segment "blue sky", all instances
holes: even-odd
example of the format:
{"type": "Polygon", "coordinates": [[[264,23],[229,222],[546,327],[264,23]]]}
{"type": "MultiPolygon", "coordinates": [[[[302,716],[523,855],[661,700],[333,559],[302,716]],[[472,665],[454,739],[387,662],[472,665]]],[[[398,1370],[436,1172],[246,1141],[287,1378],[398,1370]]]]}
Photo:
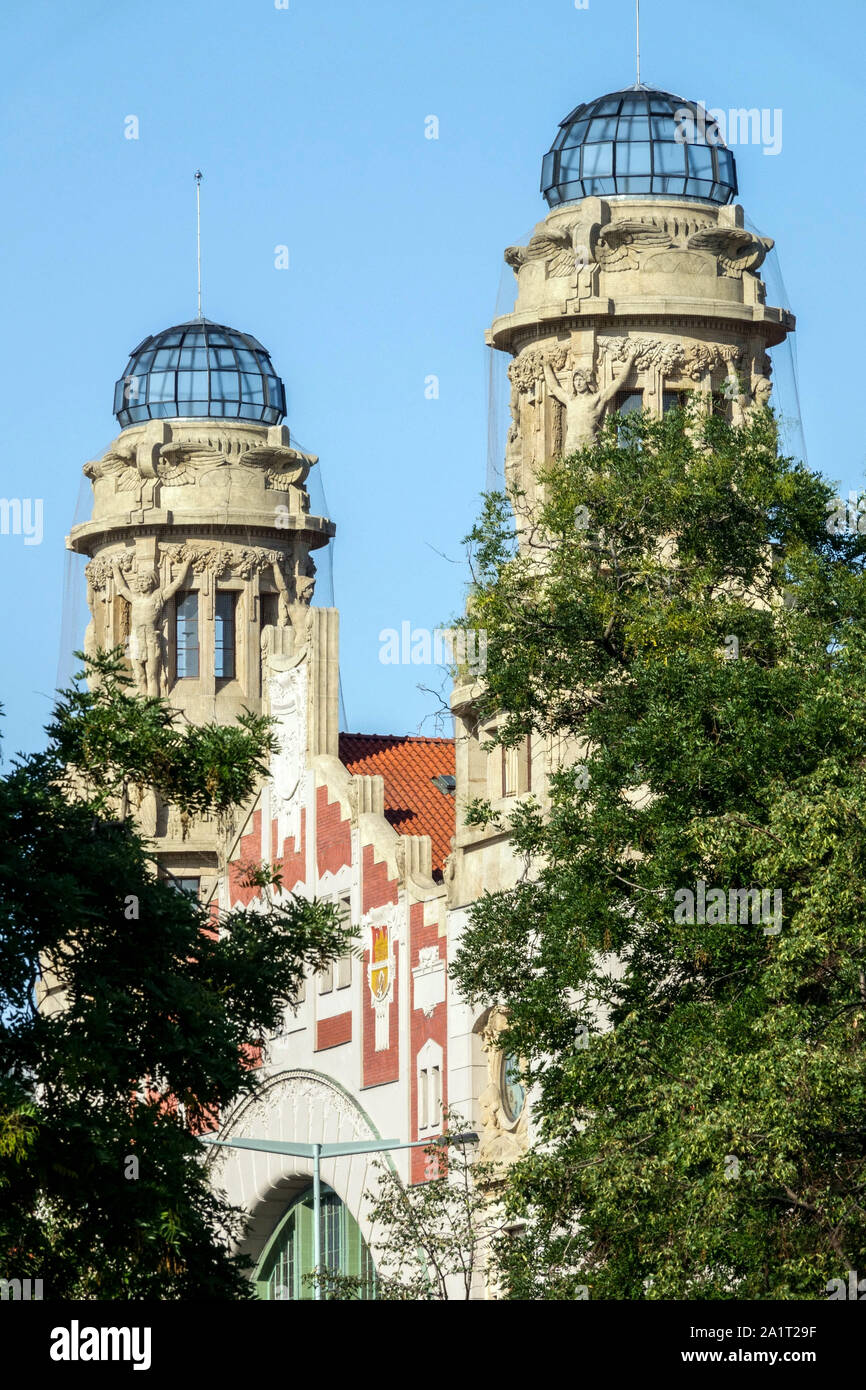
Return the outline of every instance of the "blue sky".
{"type": "MultiPolygon", "coordinates": [[[[334,600],[341,610],[343,690],[351,730],[415,733],[436,702],[416,687],[438,683],[429,670],[379,664],[380,629],[438,626],[461,607],[466,574],[460,541],[473,521],[487,472],[489,352],[483,341],[502,289],[502,248],[524,237],[546,210],[538,191],[540,163],[562,117],[578,102],[634,82],[633,0],[474,1],[338,0],[216,0],[210,3],[11,0],[2,17],[4,272],[2,496],[43,498],[43,543],[0,535],[5,754],[40,746],[61,659],[82,640],[83,590],[65,561],[64,539],[80,504],[81,467],[115,437],[111,388],[143,336],[195,315],[194,170],[202,167],[204,313],[256,335],[267,345],[289,391],[288,423],[303,447],[320,455],[323,490],[339,530],[333,554],[334,600]],[[277,245],[289,247],[289,270],[274,268],[277,245]],[[439,140],[424,139],[427,116],[439,117],[439,140]],[[139,118],[139,139],[123,138],[128,115],[139,118]],[[439,377],[439,399],[425,399],[425,378],[439,377]]],[[[798,319],[799,386],[809,463],[854,488],[863,480],[863,432],[853,422],[862,394],[863,251],[862,6],[845,0],[824,11],[779,0],[728,0],[724,7],[643,0],[643,81],[716,106],[782,109],[784,144],[776,157],[750,146],[736,149],[742,204],[761,231],[775,237],[788,295],[798,319]]]]}

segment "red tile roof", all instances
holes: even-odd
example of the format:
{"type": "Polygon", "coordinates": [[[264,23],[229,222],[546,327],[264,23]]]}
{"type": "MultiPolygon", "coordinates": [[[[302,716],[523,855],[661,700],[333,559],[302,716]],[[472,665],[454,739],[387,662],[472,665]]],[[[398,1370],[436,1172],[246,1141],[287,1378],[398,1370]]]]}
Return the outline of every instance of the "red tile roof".
{"type": "Polygon", "coordinates": [[[400,834],[429,835],[432,840],[432,860],[434,876],[440,879],[445,858],[450,851],[450,841],[455,832],[455,797],[439,790],[431,781],[434,776],[455,774],[454,739],[410,736],[341,733],[339,737],[339,757],[350,773],[357,775],[381,775],[384,780],[385,817],[400,834]]]}

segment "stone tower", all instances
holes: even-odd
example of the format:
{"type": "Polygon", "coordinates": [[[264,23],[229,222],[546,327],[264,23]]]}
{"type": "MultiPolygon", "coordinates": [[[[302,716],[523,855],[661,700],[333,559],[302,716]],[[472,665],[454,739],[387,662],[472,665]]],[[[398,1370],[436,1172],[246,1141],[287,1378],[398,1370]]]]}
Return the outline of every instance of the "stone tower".
{"type": "MultiPolygon", "coordinates": [[[[262,661],[268,651],[288,655],[305,641],[315,580],[314,550],[326,545],[335,529],[327,518],[311,515],[306,479],[317,459],[294,450],[285,424],[285,390],[261,344],[250,335],[198,318],[145,339],[134,351],[115,389],[114,409],[121,431],[103,456],[83,467],[93,486],[93,518],[74,528],[66,544],[87,557],[87,592],[91,618],[85,639],[86,651],[123,645],[139,692],[163,696],[192,723],[232,723],[244,709],[264,712],[262,661]]],[[[215,825],[202,820],[186,825],[150,792],[138,807],[139,824],[155,840],[161,866],[186,886],[207,893],[215,880],[222,851],[215,825]]]]}
{"type": "MultiPolygon", "coordinates": [[[[659,415],[693,391],[704,409],[722,410],[737,424],[771,398],[769,350],[784,341],[795,320],[784,308],[768,306],[760,268],[773,243],[747,230],[743,208],[734,202],[738,190],[735,161],[702,107],[674,95],[637,85],[580,105],[565,118],[543,163],[541,188],[550,209],[525,246],[510,246],[504,254],[518,281],[514,311],[496,318],[486,337],[491,348],[510,354],[511,418],[505,461],[506,488],[532,502],[540,465],[591,441],[607,412],[647,409],[659,415]]],[[[532,742],[523,749],[482,751],[489,730],[478,728],[471,685],[453,691],[457,744],[457,842],[452,864],[451,903],[465,905],[485,890],[511,886],[518,874],[506,834],[464,828],[462,808],[471,797],[488,797],[503,811],[522,792],[543,796],[547,772],[563,751],[532,742]]]]}

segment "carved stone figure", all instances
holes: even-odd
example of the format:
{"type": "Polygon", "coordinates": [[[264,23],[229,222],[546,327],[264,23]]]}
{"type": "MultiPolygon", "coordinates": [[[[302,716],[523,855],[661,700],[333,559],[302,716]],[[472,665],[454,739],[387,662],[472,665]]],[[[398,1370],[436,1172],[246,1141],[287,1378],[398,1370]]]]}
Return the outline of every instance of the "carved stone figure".
{"type": "Polygon", "coordinates": [[[731,423],[738,428],[748,426],[755,414],[769,406],[772,389],[772,384],[766,377],[758,377],[753,384],[751,394],[743,390],[739,380],[731,364],[729,364],[729,374],[726,392],[731,401],[731,423]]]}
{"type": "Polygon", "coordinates": [[[712,227],[697,230],[687,239],[687,248],[708,251],[717,257],[720,273],[738,279],[746,272],[756,272],[774,245],[773,239],[757,237],[743,228],[725,227],[712,227]]]}
{"type": "Polygon", "coordinates": [[[563,451],[567,455],[593,441],[605,409],[626,381],[639,354],[639,347],[633,346],[625,357],[623,374],[604,390],[598,390],[592,374],[582,369],[575,370],[572,377],[573,384],[570,392],[560,385],[549,362],[545,362],[545,377],[551,396],[565,407],[566,427],[563,451]]]}
{"type": "Polygon", "coordinates": [[[550,275],[568,274],[572,270],[574,262],[572,247],[571,229],[569,225],[549,226],[542,222],[539,230],[535,231],[526,247],[516,246],[509,246],[504,253],[505,260],[516,272],[525,264],[533,260],[544,259],[547,263],[547,268],[550,275]]]}
{"type": "Polygon", "coordinates": [[[773,386],[770,380],[763,376],[757,378],[753,385],[752,398],[750,413],[758,412],[769,407],[773,386]]]}
{"type": "Polygon", "coordinates": [[[644,222],[633,218],[592,228],[591,252],[605,272],[637,269],[639,265],[639,251],[672,247],[673,243],[670,234],[663,228],[652,222],[644,222]]]}
{"type": "Polygon", "coordinates": [[[139,692],[155,698],[160,694],[160,679],[162,671],[161,623],[165,604],[177,591],[185,581],[191,562],[186,559],[177,578],[164,589],[160,588],[158,576],[151,567],[137,563],[129,578],[129,587],[125,582],[118,562],[113,563],[114,577],[118,592],[130,605],[130,658],[134,675],[139,692]]]}
{"type": "MultiPolygon", "coordinates": [[[[309,639],[312,623],[310,608],[315,588],[315,581],[314,574],[301,573],[296,580],[296,601],[290,608],[290,619],[295,633],[295,650],[298,651],[309,639]]],[[[311,560],[307,564],[313,568],[311,560]]]]}
{"type": "Polygon", "coordinates": [[[290,597],[288,587],[285,580],[280,560],[276,558],[271,567],[272,573],[278,593],[278,627],[287,627],[290,623],[290,597]]]}
{"type": "Polygon", "coordinates": [[[86,596],[91,617],[84,634],[84,651],[86,656],[93,658],[99,647],[105,645],[104,588],[107,574],[103,574],[100,582],[93,570],[93,562],[86,567],[86,596]]]}
{"type": "Polygon", "coordinates": [[[95,484],[105,478],[113,478],[116,493],[131,494],[129,501],[141,506],[146,485],[153,485],[155,475],[146,462],[146,451],[132,445],[123,447],[111,447],[100,459],[90,461],[83,466],[83,473],[95,484]]]}

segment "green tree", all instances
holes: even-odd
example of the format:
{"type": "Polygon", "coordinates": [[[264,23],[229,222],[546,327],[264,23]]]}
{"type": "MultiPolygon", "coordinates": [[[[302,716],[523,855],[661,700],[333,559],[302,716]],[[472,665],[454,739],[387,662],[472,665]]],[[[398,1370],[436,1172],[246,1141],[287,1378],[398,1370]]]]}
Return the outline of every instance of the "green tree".
{"type": "MultiPolygon", "coordinates": [[[[419,1183],[405,1187],[397,1171],[383,1158],[373,1162],[378,1177],[374,1191],[365,1194],[377,1260],[374,1297],[381,1301],[441,1301],[468,1300],[486,1278],[493,1244],[502,1236],[503,1215],[497,1199],[500,1181],[492,1166],[477,1159],[472,1146],[461,1138],[468,1132],[459,1115],[447,1111],[443,1131],[424,1148],[427,1177],[419,1183]]],[[[324,1298],[342,1300],[371,1297],[370,1285],[356,1276],[342,1276],[326,1269],[320,1274],[324,1298]]],[[[314,1285],[316,1274],[305,1276],[314,1285]]]]}
{"type": "Polygon", "coordinates": [[[197,1133],[258,1082],[246,1049],[274,1031],[307,966],[315,969],[345,950],[347,934],[330,906],[283,896],[260,912],[231,911],[217,916],[157,875],[150,853],[127,812],[131,787],[153,785],[185,815],[224,812],[252,795],[273,739],[268,720],[247,715],[235,726],[182,727],[164,702],[131,693],[117,652],[91,662],[92,689],[78,681],[56,704],[46,752],[15,761],[0,787],[0,1275],[42,1278],[45,1298],[241,1298],[250,1294],[241,1263],[227,1252],[242,1217],[208,1183],[197,1133]],[[62,1008],[37,1010],[34,1003],[46,962],[62,992],[62,1008]]]}
{"type": "MultiPolygon", "coordinates": [[[[504,1005],[510,1022],[501,1044],[525,1059],[540,1134],[530,1154],[512,1169],[508,1206],[529,1219],[524,1234],[502,1253],[504,1277],[514,1297],[623,1299],[826,1298],[826,1282],[866,1263],[866,592],[864,535],[827,524],[834,489],[806,467],[778,454],[775,421],[767,410],[741,430],[688,408],[657,420],[639,416],[608,422],[595,444],[547,469],[541,503],[516,507],[528,545],[517,548],[515,523],[504,498],[492,496],[473,535],[475,583],[465,621],[488,631],[487,688],[478,713],[505,721],[494,741],[516,744],[528,734],[566,741],[568,753],[550,785],[549,804],[524,798],[505,823],[533,871],[509,893],[487,895],[474,905],[454,972],[468,998],[504,1005]],[[770,893],[766,913],[738,895],[747,888],[770,893]],[[700,883],[708,905],[700,921],[700,883]]],[[[497,820],[490,806],[474,803],[468,817],[478,824],[497,820]]]]}

